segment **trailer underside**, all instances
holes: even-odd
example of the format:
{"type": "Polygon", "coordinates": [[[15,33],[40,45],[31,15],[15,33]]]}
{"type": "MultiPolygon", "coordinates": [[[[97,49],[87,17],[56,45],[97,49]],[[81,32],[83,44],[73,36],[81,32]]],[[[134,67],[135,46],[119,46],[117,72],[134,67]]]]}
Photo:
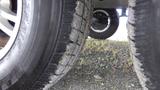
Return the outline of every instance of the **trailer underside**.
{"type": "Polygon", "coordinates": [[[94,2],[95,9],[96,8],[124,8],[128,7],[128,0],[93,0],[94,2]]]}

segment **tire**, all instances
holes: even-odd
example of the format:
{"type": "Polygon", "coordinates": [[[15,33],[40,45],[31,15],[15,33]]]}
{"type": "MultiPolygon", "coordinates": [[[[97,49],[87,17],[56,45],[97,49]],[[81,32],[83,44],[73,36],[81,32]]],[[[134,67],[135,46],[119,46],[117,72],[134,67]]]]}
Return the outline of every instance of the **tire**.
{"type": "Polygon", "coordinates": [[[92,8],[92,0],[23,0],[23,8],[22,17],[18,33],[14,42],[11,48],[8,52],[0,61],[0,90],[47,90],[59,80],[70,70],[74,63],[77,59],[80,52],[83,46],[88,34],[88,30],[90,26],[90,21],[92,8]]]}
{"type": "Polygon", "coordinates": [[[159,26],[160,21],[160,17],[159,13],[160,9],[160,1],[158,0],[129,0],[129,13],[128,28],[129,36],[131,51],[132,56],[135,69],[141,84],[144,90],[159,90],[160,88],[160,56],[159,58],[160,50],[160,24],[159,26]]]}
{"type": "MultiPolygon", "coordinates": [[[[106,24],[106,28],[102,29],[103,30],[95,29],[93,27],[93,23],[91,23],[91,27],[89,36],[95,39],[106,39],[110,37],[116,32],[119,25],[119,17],[117,12],[116,9],[111,9],[113,8],[109,9],[96,9],[93,11],[100,11],[105,13],[105,12],[109,15],[110,21],[109,25],[106,24]]],[[[94,13],[93,16],[94,18],[94,13]]],[[[100,26],[99,24],[98,26],[100,26]]]]}

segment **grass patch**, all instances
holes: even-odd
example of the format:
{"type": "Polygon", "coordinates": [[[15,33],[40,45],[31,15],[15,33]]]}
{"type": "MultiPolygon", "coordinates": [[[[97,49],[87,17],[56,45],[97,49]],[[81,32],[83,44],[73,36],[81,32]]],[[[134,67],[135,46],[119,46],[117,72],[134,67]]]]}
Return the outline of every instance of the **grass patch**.
{"type": "Polygon", "coordinates": [[[128,42],[120,42],[114,41],[102,40],[88,39],[80,56],[80,61],[77,63],[80,65],[93,65],[91,64],[96,65],[94,64],[98,65],[97,68],[104,67],[104,66],[110,70],[116,69],[120,69],[124,71],[130,71],[132,67],[132,62],[130,58],[130,56],[128,42]]]}

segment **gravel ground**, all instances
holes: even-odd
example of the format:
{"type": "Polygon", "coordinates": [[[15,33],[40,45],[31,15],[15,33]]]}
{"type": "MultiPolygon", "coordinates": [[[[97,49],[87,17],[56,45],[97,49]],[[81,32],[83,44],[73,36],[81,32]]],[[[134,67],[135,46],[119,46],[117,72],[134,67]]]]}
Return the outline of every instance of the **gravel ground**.
{"type": "Polygon", "coordinates": [[[142,90],[135,73],[132,67],[132,63],[130,57],[128,43],[126,42],[121,42],[107,41],[103,41],[91,39],[87,40],[84,50],[82,52],[78,61],[69,73],[55,85],[49,90],[142,90]]]}

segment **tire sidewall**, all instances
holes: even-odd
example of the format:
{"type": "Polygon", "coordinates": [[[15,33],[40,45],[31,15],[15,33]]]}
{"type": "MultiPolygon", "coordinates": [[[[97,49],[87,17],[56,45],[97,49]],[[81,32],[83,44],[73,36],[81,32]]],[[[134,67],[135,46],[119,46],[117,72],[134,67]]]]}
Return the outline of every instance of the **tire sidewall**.
{"type": "MultiPolygon", "coordinates": [[[[12,85],[21,78],[22,74],[24,76],[29,76],[33,71],[35,67],[36,67],[40,60],[43,62],[43,58],[40,57],[44,54],[45,56],[45,48],[48,43],[46,42],[50,41],[48,39],[50,36],[51,31],[50,22],[52,2],[51,0],[27,0],[23,0],[23,8],[21,24],[19,30],[18,34],[14,43],[12,47],[6,55],[0,62],[0,84],[3,90],[11,86],[12,85]]],[[[55,28],[54,32],[55,34],[57,33],[57,29],[55,28]]],[[[57,38],[53,38],[52,41],[55,41],[56,39],[57,38]]]]}

